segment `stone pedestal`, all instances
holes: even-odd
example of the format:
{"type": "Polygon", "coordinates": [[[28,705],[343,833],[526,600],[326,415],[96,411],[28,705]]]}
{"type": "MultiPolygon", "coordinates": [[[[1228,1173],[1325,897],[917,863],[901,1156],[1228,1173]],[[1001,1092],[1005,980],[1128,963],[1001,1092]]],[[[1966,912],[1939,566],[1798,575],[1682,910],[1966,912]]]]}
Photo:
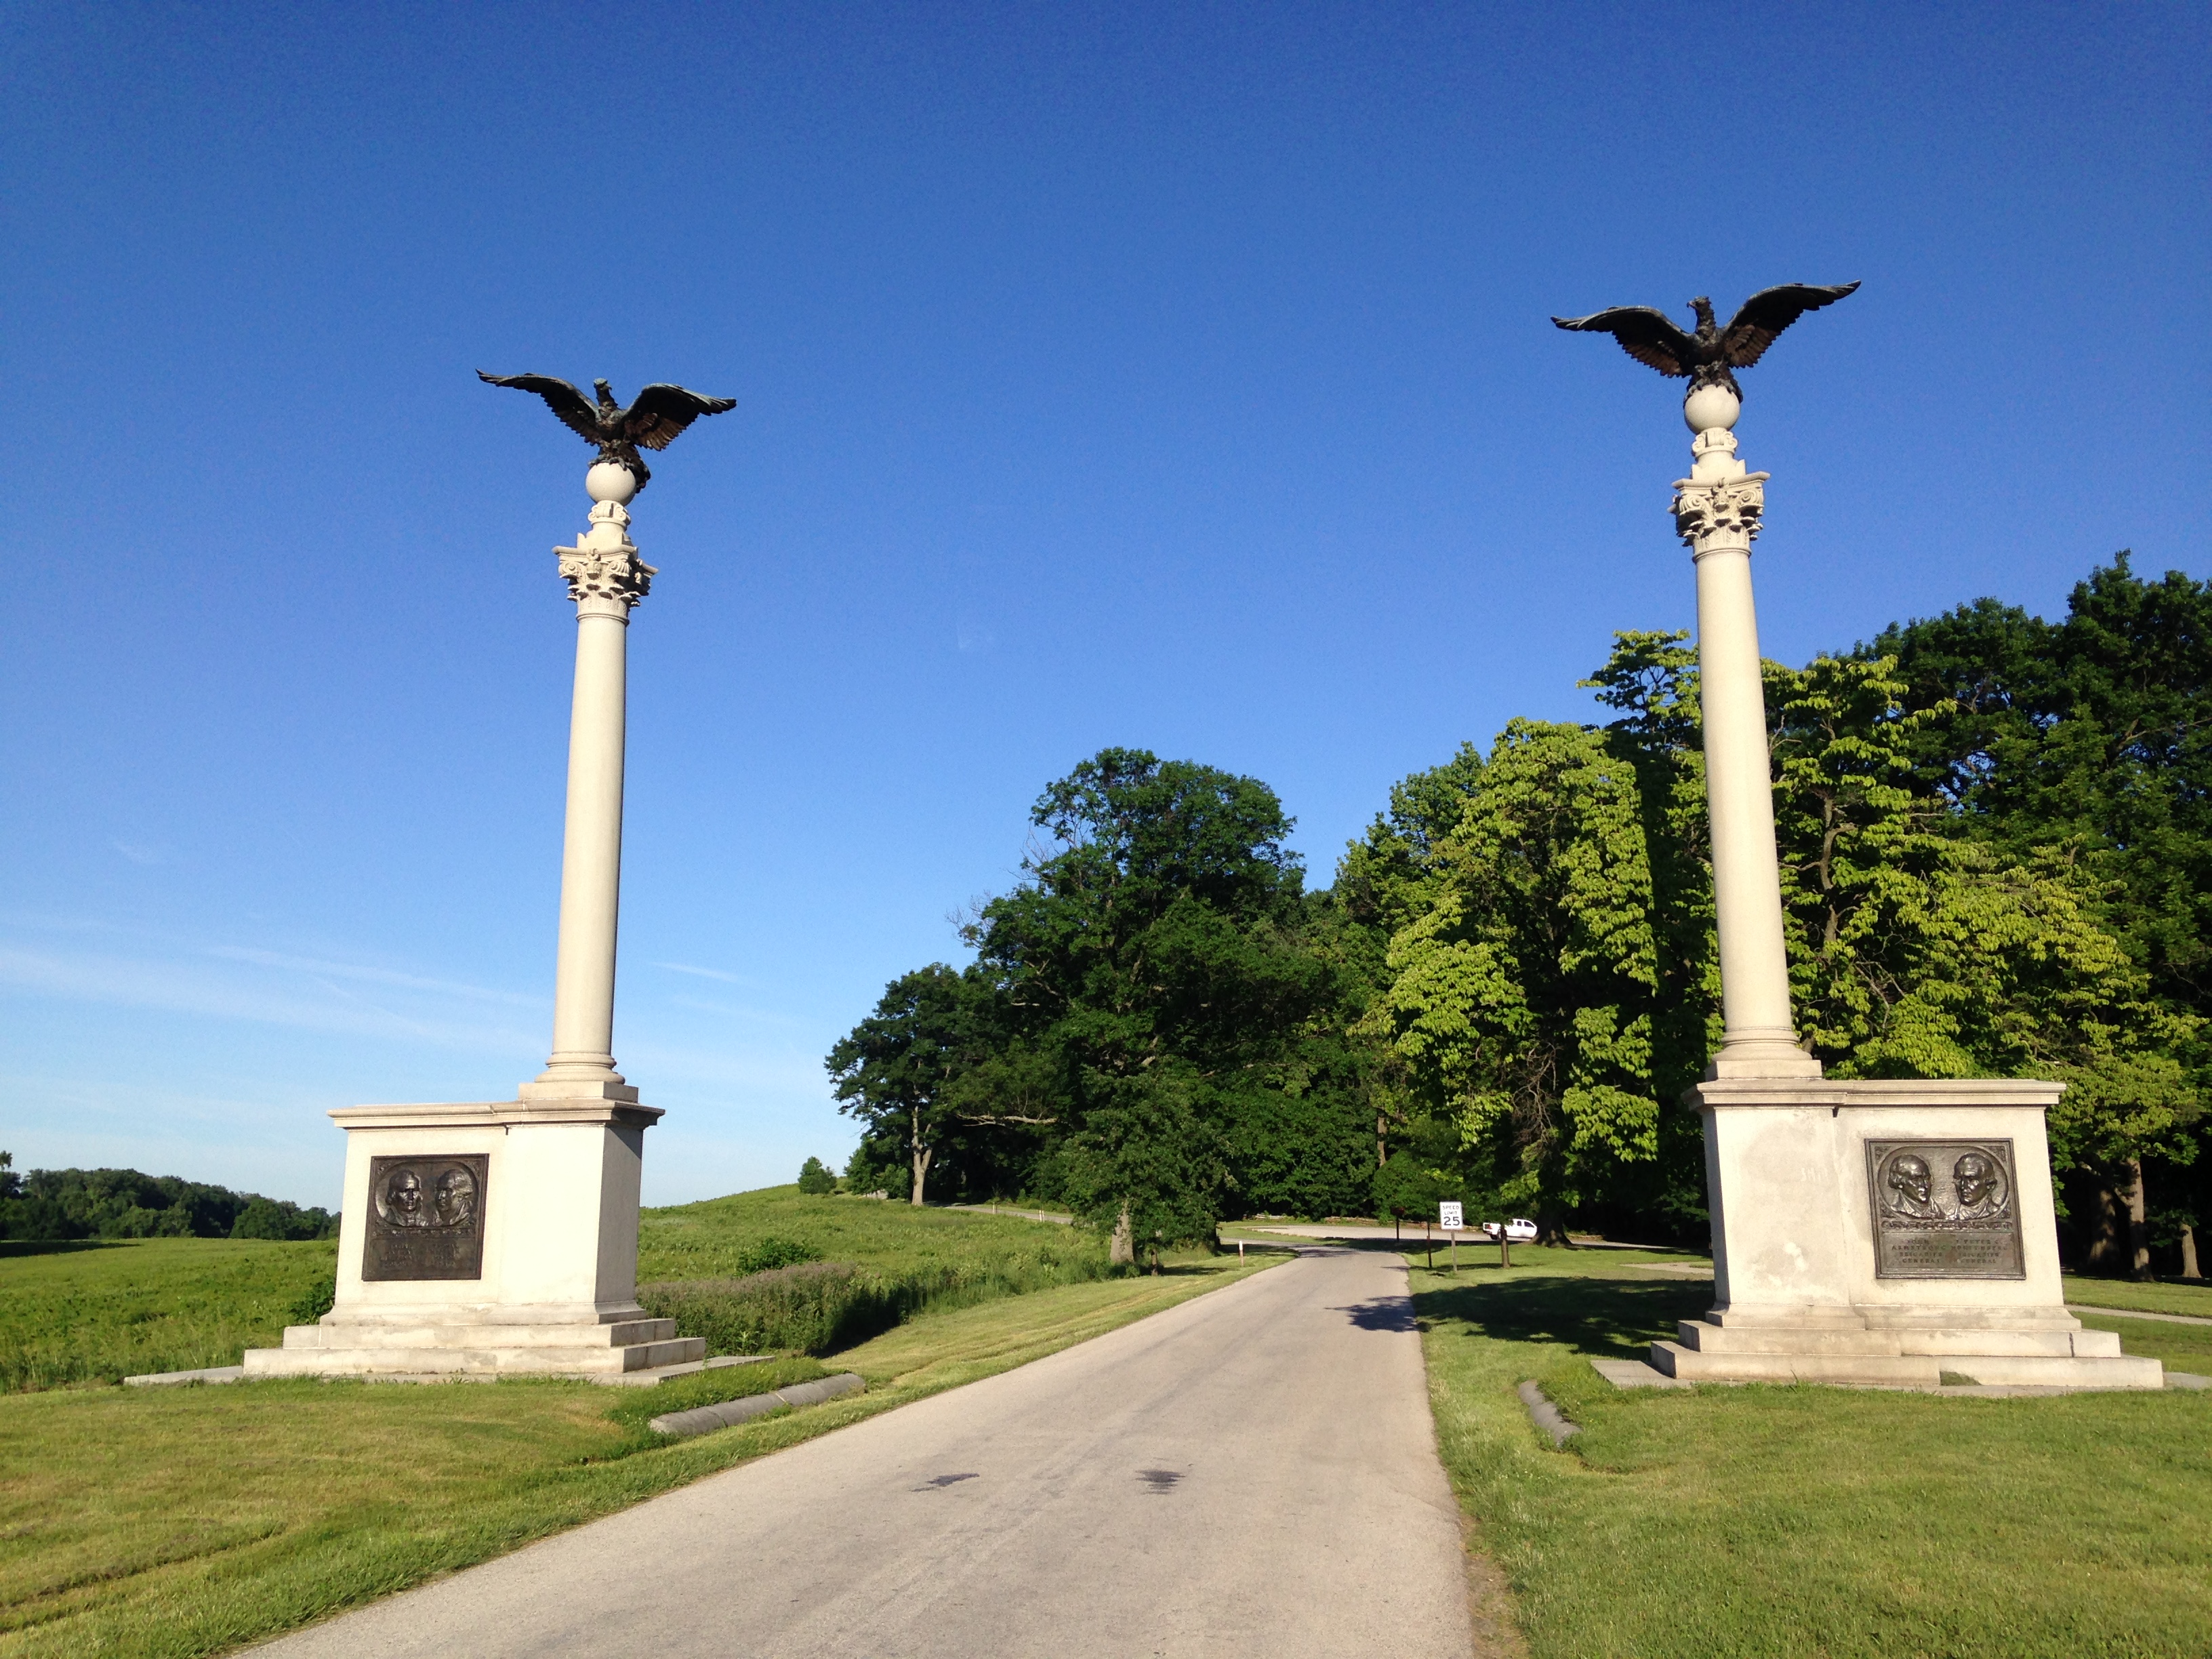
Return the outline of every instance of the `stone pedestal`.
{"type": "Polygon", "coordinates": [[[636,1303],[635,1285],[642,1135],[659,1109],[596,1099],[351,1107],[331,1114],[349,1133],[336,1306],[319,1324],[288,1328],[281,1349],[248,1351],[243,1361],[247,1376],[544,1374],[612,1376],[702,1360],[704,1342],[675,1335],[674,1321],[649,1319],[636,1303]]]}
{"type": "Polygon", "coordinates": [[[336,1305],[317,1325],[287,1328],[282,1348],[246,1352],[245,1374],[405,1376],[530,1373],[609,1377],[701,1362],[705,1345],[642,1313],[635,1287],[643,1132],[660,1116],[616,1070],[612,1050],[626,723],[626,642],[630,609],[647,594],[653,574],[626,533],[637,480],[626,466],[601,462],[586,474],[591,525],[574,546],[554,549],[578,614],[552,1054],[544,1071],[507,1102],[353,1107],[331,1113],[348,1133],[336,1305]]]}
{"type": "Polygon", "coordinates": [[[2159,1361],[2122,1356],[2116,1335],[2085,1330],[2063,1306],[2044,1121],[2061,1085],[2021,1080],[1849,1081],[1717,1079],[1692,1091],[1704,1121],[1717,1294],[1705,1320],[1681,1322],[1676,1340],[1653,1344],[1651,1364],[1684,1380],[1813,1382],[1935,1387],[1946,1371],[1983,1383],[2157,1389],[2164,1384],[2159,1361]]]}

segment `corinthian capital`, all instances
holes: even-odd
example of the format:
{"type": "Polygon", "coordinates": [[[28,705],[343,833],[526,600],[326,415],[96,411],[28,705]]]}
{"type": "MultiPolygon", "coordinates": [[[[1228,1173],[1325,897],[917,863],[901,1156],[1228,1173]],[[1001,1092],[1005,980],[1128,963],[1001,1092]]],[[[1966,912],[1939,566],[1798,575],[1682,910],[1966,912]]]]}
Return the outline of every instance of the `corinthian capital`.
{"type": "Polygon", "coordinates": [[[581,607],[592,604],[618,605],[623,613],[648,594],[652,577],[658,574],[656,568],[643,562],[634,546],[612,549],[585,547],[558,549],[560,575],[569,583],[571,598],[581,607]]]}
{"type": "Polygon", "coordinates": [[[1697,556],[1717,551],[1747,551],[1759,532],[1764,504],[1763,483],[1767,474],[1757,473],[1717,482],[1678,481],[1672,507],[1678,534],[1697,556]]]}
{"type": "Polygon", "coordinates": [[[647,595],[655,568],[643,562],[625,532],[629,519],[619,503],[608,501],[593,507],[591,527],[574,547],[556,547],[560,576],[567,580],[580,616],[610,614],[626,618],[629,608],[647,595]]]}

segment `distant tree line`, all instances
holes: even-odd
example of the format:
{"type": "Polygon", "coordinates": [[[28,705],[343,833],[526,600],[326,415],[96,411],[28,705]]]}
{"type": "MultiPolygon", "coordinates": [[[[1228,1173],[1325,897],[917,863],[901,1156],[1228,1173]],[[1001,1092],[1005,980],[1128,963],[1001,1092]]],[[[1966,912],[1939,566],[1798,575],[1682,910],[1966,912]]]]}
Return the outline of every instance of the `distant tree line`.
{"type": "MultiPolygon", "coordinates": [[[[1698,1118],[1680,1102],[1720,1038],[1696,656],[1682,635],[1628,632],[1587,683],[1616,717],[1601,725],[1515,720],[1492,742],[1404,780],[1322,891],[1306,891],[1279,799],[1260,781],[1133,750],[1104,750],[1040,797],[1022,881],[968,921],[969,965],[931,964],[902,976],[827,1059],[839,1101],[864,1127],[848,1184],[954,1200],[1019,1195],[1062,1204],[1115,1237],[1117,1255],[1209,1236],[1218,1218],[1257,1213],[1415,1215],[1452,1196],[1487,1214],[1530,1214],[1552,1238],[1577,1225],[1638,1237],[1702,1237],[1706,1223],[1698,1118]]],[[[1835,1077],[2039,1076],[2069,1085],[2050,1128],[2069,1250],[2107,1271],[2197,1270],[2196,1234],[2212,1211],[2206,1124],[2208,975],[2212,975],[2212,587],[2178,573],[2145,582],[2122,554],[2077,586],[2057,623],[1986,599],[1796,669],[1766,665],[1776,811],[1797,1018],[1805,1042],[1835,1077]]]]}
{"type": "Polygon", "coordinates": [[[19,1175],[9,1153],[0,1151],[0,1240],[68,1240],[187,1237],[299,1240],[335,1237],[339,1218],[330,1212],[170,1176],[151,1176],[131,1170],[35,1170],[19,1175]]]}

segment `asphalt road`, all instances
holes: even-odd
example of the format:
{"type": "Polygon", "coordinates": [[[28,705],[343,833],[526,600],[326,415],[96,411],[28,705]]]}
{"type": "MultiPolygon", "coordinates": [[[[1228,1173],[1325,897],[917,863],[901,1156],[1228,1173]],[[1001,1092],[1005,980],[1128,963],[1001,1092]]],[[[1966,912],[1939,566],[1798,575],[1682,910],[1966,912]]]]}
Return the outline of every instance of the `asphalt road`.
{"type": "Polygon", "coordinates": [[[664,1656],[975,1656],[1316,1659],[1467,1659],[1474,1647],[1457,1510],[1437,1460],[1403,1269],[1389,1256],[1316,1249],[1297,1260],[1021,1369],[936,1396],[779,1453],[258,1650],[287,1659],[633,1654],[664,1656]]]}

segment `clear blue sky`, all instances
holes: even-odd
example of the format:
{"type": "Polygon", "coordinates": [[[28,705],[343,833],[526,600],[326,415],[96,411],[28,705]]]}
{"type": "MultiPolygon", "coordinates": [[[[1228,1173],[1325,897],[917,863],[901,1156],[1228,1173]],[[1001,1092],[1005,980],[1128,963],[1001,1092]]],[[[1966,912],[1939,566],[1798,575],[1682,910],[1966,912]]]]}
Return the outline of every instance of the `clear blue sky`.
{"type": "Polygon", "coordinates": [[[819,1059],[897,972],[959,952],[948,912],[1012,883],[1040,787],[1108,743],[1249,772],[1281,792],[1317,880],[1400,778],[1520,714],[1589,718],[1576,685],[1620,628],[1688,625],[1692,574],[1664,511],[1687,458],[1678,387],[1547,317],[1798,282],[1865,282],[1747,374],[1744,457],[1774,474],[1757,569],[1766,652],[1793,662],[1984,593],[2055,614],[2073,580],[2123,545],[2147,568],[2207,574],[2212,15],[2203,6],[605,5],[15,5],[0,14],[0,355],[11,398],[0,948],[0,1139],[19,1165],[125,1164],[334,1203],[343,1152],[325,1109],[368,1101],[501,1098],[542,1063],[548,1032],[573,617],[548,550],[582,527],[586,450],[530,399],[478,386],[472,370],[679,381],[740,402],[672,449],[635,510],[635,536],[663,574],[632,629],[630,795],[617,1054],[666,1120],[648,1139],[647,1196],[663,1202],[790,1179],[804,1155],[849,1150],[819,1059]]]}

